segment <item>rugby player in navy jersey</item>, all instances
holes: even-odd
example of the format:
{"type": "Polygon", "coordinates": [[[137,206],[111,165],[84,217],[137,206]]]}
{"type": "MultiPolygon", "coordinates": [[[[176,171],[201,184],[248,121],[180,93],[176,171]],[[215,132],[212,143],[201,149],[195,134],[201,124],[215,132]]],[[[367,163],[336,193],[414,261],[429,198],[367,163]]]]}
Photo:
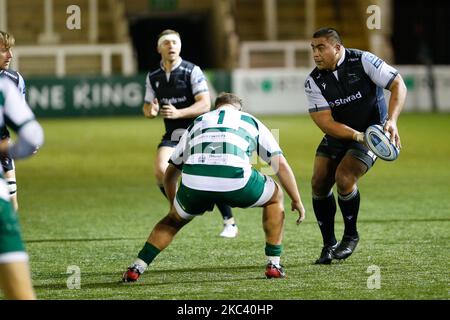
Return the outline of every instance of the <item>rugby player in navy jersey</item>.
{"type": "Polygon", "coordinates": [[[312,189],[313,207],[323,239],[323,249],[315,264],[330,264],[333,259],[341,260],[350,257],[359,242],[359,235],[357,229],[357,219],[360,203],[360,194],[357,187],[357,182],[375,163],[376,157],[364,144],[364,132],[369,125],[380,124],[391,136],[391,140],[401,147],[400,137],[397,127],[397,121],[404,104],[407,90],[403,80],[397,70],[370,52],[344,48],[341,38],[337,31],[331,28],[323,28],[314,33],[311,45],[316,66],[305,82],[305,92],[309,104],[308,108],[311,117],[315,123],[325,134],[317,149],[313,168],[312,189]],[[337,188],[338,203],[342,213],[345,227],[342,240],[337,242],[334,230],[334,220],[337,207],[332,188],[335,183],[337,188]],[[387,107],[382,89],[388,90],[392,93],[387,107]]]}
{"type": "MultiPolygon", "coordinates": [[[[16,71],[9,69],[10,64],[13,57],[12,48],[15,43],[14,37],[10,34],[0,30],[0,77],[5,77],[10,79],[18,88],[24,100],[25,100],[25,83],[23,77],[16,71]]],[[[1,165],[3,168],[5,180],[7,181],[9,192],[11,197],[11,201],[16,212],[18,211],[17,190],[15,168],[14,161],[5,154],[0,160],[1,165]]],[[[10,134],[5,124],[0,129],[0,139],[10,141],[10,134]]]]}
{"type": "MultiPolygon", "coordinates": [[[[159,145],[154,164],[154,173],[161,192],[165,195],[163,184],[164,175],[168,166],[168,161],[183,133],[196,117],[210,111],[210,95],[206,79],[200,68],[192,63],[180,58],[181,42],[179,33],[173,30],[167,29],[158,36],[157,49],[162,59],[159,67],[147,75],[146,82],[146,91],[144,101],[143,112],[146,118],[154,118],[159,114],[164,120],[165,132],[159,145]]],[[[224,229],[219,236],[233,238],[237,236],[238,230],[230,207],[226,205],[217,205],[224,221],[224,229]]]]}

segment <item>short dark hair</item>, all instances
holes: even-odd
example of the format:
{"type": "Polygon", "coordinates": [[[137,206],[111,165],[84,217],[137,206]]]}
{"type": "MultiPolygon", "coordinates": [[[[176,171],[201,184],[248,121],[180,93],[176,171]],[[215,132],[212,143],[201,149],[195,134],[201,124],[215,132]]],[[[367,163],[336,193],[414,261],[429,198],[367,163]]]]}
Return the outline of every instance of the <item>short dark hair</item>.
{"type": "Polygon", "coordinates": [[[242,101],[237,95],[230,93],[225,92],[221,92],[217,97],[215,100],[215,108],[217,108],[221,106],[222,105],[229,104],[233,105],[242,109],[242,101]]]}
{"type": "Polygon", "coordinates": [[[327,39],[328,41],[330,38],[332,39],[336,42],[342,45],[343,43],[341,38],[337,30],[336,30],[332,28],[326,27],[318,30],[313,34],[313,38],[319,38],[323,37],[327,39]]]}

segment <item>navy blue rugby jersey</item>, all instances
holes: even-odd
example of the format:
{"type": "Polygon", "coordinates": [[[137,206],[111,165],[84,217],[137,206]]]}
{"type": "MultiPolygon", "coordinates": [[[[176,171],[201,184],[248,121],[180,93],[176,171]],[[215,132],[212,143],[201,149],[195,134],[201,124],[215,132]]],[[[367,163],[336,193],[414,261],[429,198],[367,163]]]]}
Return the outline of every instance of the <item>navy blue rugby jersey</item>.
{"type": "Polygon", "coordinates": [[[330,109],[334,120],[344,124],[358,131],[363,131],[372,124],[381,124],[387,119],[387,108],[384,96],[383,89],[388,89],[398,73],[396,69],[389,65],[379,58],[371,53],[354,49],[345,49],[344,53],[338,63],[335,71],[320,70],[316,67],[308,77],[305,83],[305,92],[308,99],[308,109],[310,113],[330,109]]]}
{"type": "MultiPolygon", "coordinates": [[[[145,103],[151,103],[156,97],[158,100],[160,108],[166,104],[171,104],[178,109],[186,108],[195,103],[195,96],[201,93],[209,91],[206,78],[200,68],[194,64],[188,61],[181,59],[173,68],[170,73],[166,73],[162,65],[156,70],[148,74],[146,80],[146,91],[144,99],[145,103]]],[[[163,139],[170,139],[174,131],[178,129],[186,129],[193,121],[196,117],[189,119],[164,119],[166,132],[163,139]]],[[[181,134],[177,132],[175,138],[181,137],[181,134]]]]}

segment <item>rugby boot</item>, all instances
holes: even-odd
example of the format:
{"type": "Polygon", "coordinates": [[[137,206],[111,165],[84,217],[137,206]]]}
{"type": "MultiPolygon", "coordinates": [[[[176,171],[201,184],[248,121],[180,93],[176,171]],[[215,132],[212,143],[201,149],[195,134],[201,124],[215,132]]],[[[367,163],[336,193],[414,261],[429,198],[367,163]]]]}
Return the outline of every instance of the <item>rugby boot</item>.
{"type": "Polygon", "coordinates": [[[354,236],[350,236],[344,235],[341,241],[333,253],[333,258],[339,260],[343,260],[347,258],[352,254],[356,247],[359,241],[359,235],[354,236]]]}
{"type": "Polygon", "coordinates": [[[336,244],[332,245],[327,245],[323,247],[319,258],[315,261],[315,264],[331,264],[333,257],[334,250],[337,248],[338,244],[337,242],[336,244]]]}

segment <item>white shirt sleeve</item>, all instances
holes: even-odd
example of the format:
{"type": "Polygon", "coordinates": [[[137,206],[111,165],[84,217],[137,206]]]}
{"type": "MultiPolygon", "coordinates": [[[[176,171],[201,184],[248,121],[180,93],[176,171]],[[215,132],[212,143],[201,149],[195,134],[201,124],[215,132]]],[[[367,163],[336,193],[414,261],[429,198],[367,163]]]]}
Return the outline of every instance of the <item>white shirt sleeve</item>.
{"type": "Polygon", "coordinates": [[[192,71],[191,76],[192,93],[194,97],[199,94],[204,92],[208,92],[209,91],[208,86],[205,75],[203,73],[199,67],[195,66],[192,71]]]}
{"type": "Polygon", "coordinates": [[[153,101],[156,96],[154,91],[151,85],[149,75],[151,74],[149,73],[146,78],[146,88],[144,100],[145,103],[149,104],[153,101]]]}
{"type": "Polygon", "coordinates": [[[271,131],[260,121],[254,118],[258,125],[258,129],[259,133],[258,138],[258,151],[257,149],[258,154],[266,163],[270,164],[271,157],[282,154],[282,151],[279,145],[271,131]]]}
{"type": "Polygon", "coordinates": [[[6,93],[4,111],[4,116],[8,118],[11,123],[11,127],[14,131],[18,131],[23,124],[33,119],[34,119],[34,115],[29,107],[25,101],[20,91],[10,81],[6,81],[2,83],[6,93]]]}
{"type": "Polygon", "coordinates": [[[23,158],[32,154],[43,144],[44,138],[43,129],[35,119],[32,111],[16,87],[8,81],[3,81],[1,84],[4,94],[4,110],[3,108],[4,117],[8,119],[11,127],[18,135],[18,139],[9,149],[9,154],[11,158],[23,158]]]}
{"type": "Polygon", "coordinates": [[[364,70],[371,80],[378,86],[382,88],[388,89],[394,79],[397,75],[398,71],[394,68],[375,55],[369,52],[365,51],[362,55],[362,62],[364,70]]]}
{"type": "Polygon", "coordinates": [[[306,98],[307,96],[308,104],[308,110],[310,113],[313,112],[321,111],[326,109],[330,109],[328,102],[326,100],[322,94],[321,90],[319,88],[311,76],[308,76],[308,77],[305,82],[305,89],[304,87],[306,98]]]}

